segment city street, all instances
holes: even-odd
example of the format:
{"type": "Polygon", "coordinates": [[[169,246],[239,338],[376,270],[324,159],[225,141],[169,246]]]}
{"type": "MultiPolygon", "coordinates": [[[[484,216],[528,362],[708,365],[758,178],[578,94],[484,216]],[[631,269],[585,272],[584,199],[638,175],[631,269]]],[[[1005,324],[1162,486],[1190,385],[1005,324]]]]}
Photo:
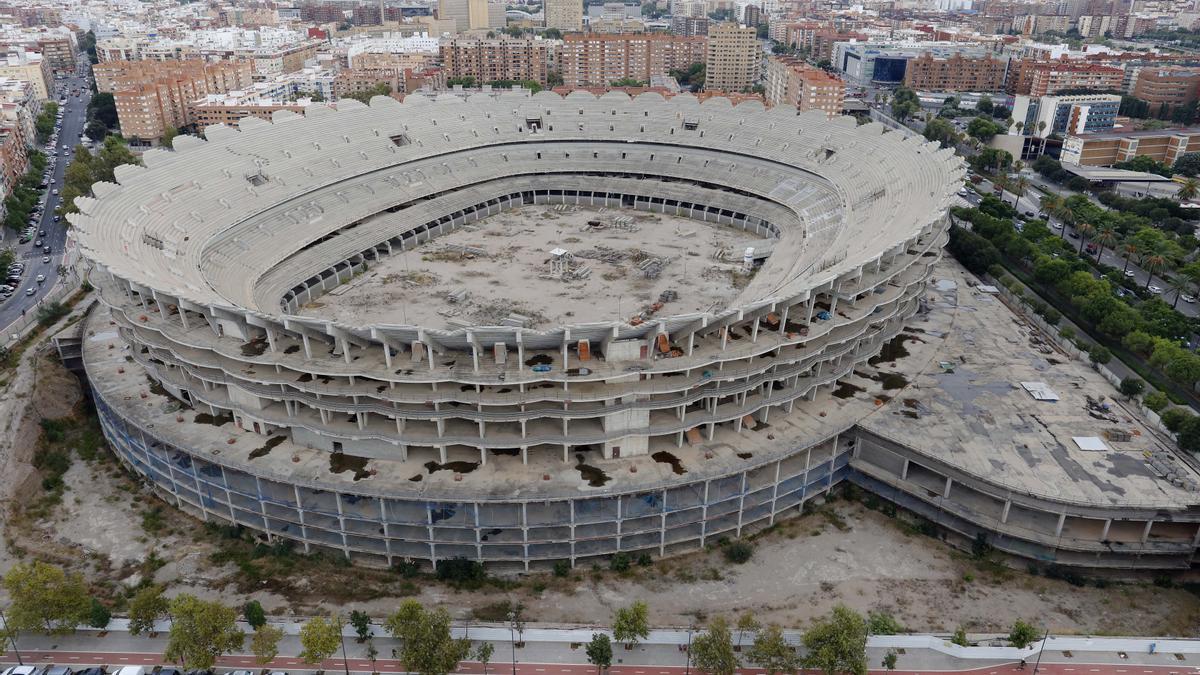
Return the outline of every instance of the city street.
{"type": "Polygon", "coordinates": [[[54,222],[55,210],[58,206],[60,197],[51,193],[55,189],[62,190],[65,171],[73,155],[74,147],[79,143],[86,120],[86,110],[91,94],[85,78],[76,76],[65,79],[67,92],[78,89],[80,96],[68,95],[66,104],[62,107],[64,113],[55,148],[58,155],[45,195],[46,201],[37,229],[47,231],[42,246],[51,246],[50,263],[42,263],[43,253],[34,247],[34,241],[18,244],[19,233],[10,230],[5,232],[2,245],[13,247],[19,260],[25,261],[26,267],[21,286],[7,299],[0,302],[0,327],[7,326],[29,312],[34,312],[39,302],[60,280],[58,270],[64,256],[68,230],[66,220],[54,222]],[[46,278],[42,284],[35,283],[37,274],[44,274],[46,278]],[[35,287],[35,295],[25,295],[25,288],[35,287]],[[67,155],[62,155],[62,145],[69,147],[67,155]]]}

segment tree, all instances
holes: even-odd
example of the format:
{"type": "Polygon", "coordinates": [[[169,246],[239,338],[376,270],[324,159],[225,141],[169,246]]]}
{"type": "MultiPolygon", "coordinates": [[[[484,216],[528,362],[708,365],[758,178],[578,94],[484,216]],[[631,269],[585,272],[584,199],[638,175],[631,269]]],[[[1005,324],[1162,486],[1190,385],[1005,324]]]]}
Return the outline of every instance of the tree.
{"type": "Polygon", "coordinates": [[[1019,619],[1013,624],[1008,638],[1012,646],[1023,649],[1038,639],[1040,635],[1040,629],[1029,623],[1019,619]]]}
{"type": "Polygon", "coordinates": [[[1128,399],[1131,400],[1142,394],[1145,389],[1145,384],[1142,380],[1132,376],[1127,376],[1120,381],[1119,392],[1128,399]]]}
{"type": "Polygon", "coordinates": [[[507,616],[508,621],[512,629],[517,634],[517,641],[519,645],[523,645],[523,633],[526,621],[524,613],[525,607],[522,602],[517,601],[510,606],[507,616]]]}
{"type": "Polygon", "coordinates": [[[487,675],[487,667],[490,662],[494,652],[494,644],[486,641],[479,644],[474,654],[474,658],[483,666],[483,675],[487,675]]]}
{"type": "Polygon", "coordinates": [[[1096,261],[1099,262],[1105,248],[1113,248],[1118,241],[1118,235],[1114,227],[1108,224],[1104,224],[1098,230],[1094,238],[1098,246],[1096,254],[1096,261]]]}
{"type": "Polygon", "coordinates": [[[733,675],[739,665],[732,640],[732,635],[727,621],[724,617],[716,616],[709,621],[706,631],[692,640],[691,651],[693,661],[698,669],[713,675],[733,675]]]}
{"type": "Polygon", "coordinates": [[[262,625],[255,630],[251,638],[251,651],[259,665],[265,665],[274,659],[278,652],[278,644],[285,634],[280,627],[268,625],[262,625]]]}
{"type": "Polygon", "coordinates": [[[919,99],[914,91],[906,87],[902,86],[896,89],[893,95],[891,103],[891,108],[892,116],[901,122],[905,121],[920,109],[920,104],[919,99]]]}
{"type": "Polygon", "coordinates": [[[1194,177],[1190,177],[1183,180],[1176,194],[1181,201],[1189,201],[1195,199],[1200,193],[1200,180],[1194,177]]]}
{"type": "Polygon", "coordinates": [[[362,643],[374,636],[370,628],[370,616],[365,612],[357,610],[352,610],[349,616],[349,623],[355,630],[357,637],[357,642],[362,643]]]}
{"type": "Polygon", "coordinates": [[[973,119],[968,123],[967,130],[967,134],[983,142],[987,142],[996,135],[1004,131],[1003,127],[987,117],[980,116],[973,119]]]}
{"type": "Polygon", "coordinates": [[[611,666],[613,656],[612,645],[611,641],[608,635],[603,633],[595,633],[586,646],[585,650],[587,657],[589,663],[596,665],[598,674],[611,666]]]}
{"type": "Polygon", "coordinates": [[[649,634],[648,615],[648,606],[643,601],[637,601],[627,608],[619,608],[614,616],[613,627],[613,634],[616,641],[625,643],[630,646],[637,644],[639,640],[647,638],[649,634]]]}
{"type": "Polygon", "coordinates": [[[792,647],[783,637],[781,627],[776,624],[771,624],[757,634],[753,643],[747,654],[747,659],[765,670],[768,675],[774,675],[795,673],[800,668],[800,660],[792,647]]]}
{"type": "Polygon", "coordinates": [[[91,97],[88,106],[88,118],[102,123],[108,129],[115,129],[118,125],[118,115],[113,94],[109,93],[97,93],[91,97]]]}
{"type": "Polygon", "coordinates": [[[894,670],[897,664],[897,653],[893,650],[889,649],[886,653],[881,664],[888,671],[894,670]]]}
{"type": "Polygon", "coordinates": [[[307,664],[320,664],[327,658],[333,655],[337,650],[341,640],[342,626],[340,619],[331,617],[316,617],[311,619],[302,626],[299,635],[302,648],[300,656],[307,664]]]}
{"type": "Polygon", "coordinates": [[[160,140],[161,145],[168,148],[173,148],[173,141],[180,133],[178,129],[172,126],[165,127],[164,133],[160,140]]]}
{"type": "Polygon", "coordinates": [[[738,618],[736,627],[738,631],[737,647],[740,649],[746,632],[756,633],[761,627],[755,616],[752,612],[747,611],[741,614],[738,618]]]}
{"type": "Polygon", "coordinates": [[[235,610],[218,602],[209,602],[185,593],[171,601],[169,609],[172,623],[164,656],[168,661],[182,664],[186,670],[207,670],[213,666],[218,656],[241,648],[245,637],[236,625],[237,614],[235,610]]]}
{"type": "Polygon", "coordinates": [[[243,610],[243,616],[245,620],[255,631],[266,623],[266,617],[265,612],[261,604],[256,600],[251,600],[244,605],[243,610]]]}
{"type": "Polygon", "coordinates": [[[1184,154],[1177,159],[1173,166],[1173,172],[1188,177],[1193,177],[1200,176],[1200,153],[1193,152],[1184,154]]]}
{"type": "Polygon", "coordinates": [[[1089,360],[1095,365],[1102,365],[1108,363],[1112,357],[1111,351],[1105,346],[1098,344],[1093,344],[1088,351],[1089,355],[1089,360]]]}
{"type": "Polygon", "coordinates": [[[138,635],[152,632],[155,622],[165,618],[169,611],[169,602],[163,595],[164,587],[157,585],[150,585],[139,590],[130,601],[128,609],[128,616],[129,622],[128,629],[131,635],[138,635]]]}
{"type": "Polygon", "coordinates": [[[610,82],[610,87],[642,87],[646,86],[646,82],[632,78],[626,77],[610,82]]]}
{"type": "Polygon", "coordinates": [[[393,637],[400,641],[400,647],[397,651],[407,671],[424,675],[446,675],[457,669],[458,665],[470,652],[470,641],[463,639],[453,640],[450,633],[450,617],[445,609],[427,610],[414,600],[406,600],[400,607],[385,623],[385,627],[393,637]]]}
{"type": "Polygon", "coordinates": [[[924,137],[928,140],[938,142],[941,147],[946,148],[953,148],[959,141],[960,137],[954,125],[947,121],[939,118],[940,119],[934,119],[927,123],[923,132],[924,137]]]}
{"type": "Polygon", "coordinates": [[[978,101],[975,108],[978,113],[989,115],[993,112],[994,105],[991,97],[987,95],[982,95],[978,101]]]}
{"type": "Polygon", "coordinates": [[[7,615],[8,630],[15,632],[39,630],[48,635],[68,634],[90,619],[92,606],[86,584],[80,574],[67,574],[62,568],[39,561],[28,563],[17,563],[3,576],[3,585],[11,600],[7,615]]]}
{"type": "Polygon", "coordinates": [[[955,631],[951,639],[951,642],[956,645],[965,647],[969,645],[965,629],[962,627],[958,627],[955,631]]]}
{"type": "Polygon", "coordinates": [[[364,91],[350,93],[343,97],[353,99],[365,104],[369,104],[372,98],[376,96],[388,96],[392,91],[391,85],[385,83],[379,83],[364,91]]]}
{"type": "Polygon", "coordinates": [[[802,640],[807,652],[802,664],[807,668],[819,669],[827,675],[838,673],[849,673],[853,675],[866,675],[868,670],[866,660],[867,624],[863,617],[843,604],[835,606],[830,616],[818,621],[804,633],[802,640]]]}
{"type": "Polygon", "coordinates": [[[107,606],[95,598],[91,598],[90,603],[90,613],[88,623],[90,627],[102,630],[106,628],[111,620],[111,613],[107,606]]]}

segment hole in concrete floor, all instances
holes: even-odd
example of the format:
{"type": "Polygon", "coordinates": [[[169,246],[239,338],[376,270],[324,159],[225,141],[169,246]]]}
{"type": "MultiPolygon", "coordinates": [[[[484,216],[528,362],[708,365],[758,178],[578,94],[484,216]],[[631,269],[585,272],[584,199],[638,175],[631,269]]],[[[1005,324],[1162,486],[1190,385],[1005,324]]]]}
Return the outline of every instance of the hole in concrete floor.
{"type": "Polygon", "coordinates": [[[841,382],[836,390],[834,390],[832,395],[836,397],[844,399],[853,397],[855,393],[864,391],[863,388],[848,382],[841,382]]]}
{"type": "Polygon", "coordinates": [[[232,421],[232,416],[222,415],[216,416],[206,413],[198,413],[194,418],[194,422],[202,424],[207,424],[218,427],[223,425],[232,421]]]}
{"type": "Polygon", "coordinates": [[[581,453],[576,455],[578,463],[575,467],[579,472],[582,478],[587,481],[589,486],[594,487],[601,487],[611,480],[611,477],[601,469],[588,465],[583,462],[584,455],[581,453]]]}
{"type": "Polygon", "coordinates": [[[520,456],[520,448],[494,448],[489,451],[496,456],[511,456],[513,457],[520,456]]]}
{"type": "Polygon", "coordinates": [[[682,465],[680,459],[671,453],[664,451],[652,453],[651,457],[657,462],[671,465],[672,471],[677,475],[681,475],[688,472],[682,465]]]}
{"type": "Polygon", "coordinates": [[[423,479],[423,475],[419,474],[409,477],[409,481],[414,482],[421,482],[423,479]]]}
{"type": "Polygon", "coordinates": [[[271,438],[270,438],[261,446],[251,451],[249,455],[249,459],[255,459],[267,455],[274,448],[286,440],[286,436],[276,436],[271,438]]]}
{"type": "Polygon", "coordinates": [[[440,464],[434,461],[429,461],[424,464],[425,469],[431,474],[441,470],[450,470],[457,473],[469,473],[475,470],[479,466],[479,462],[453,461],[440,464]]]}
{"type": "Polygon", "coordinates": [[[353,471],[353,480],[357,481],[369,477],[370,473],[365,468],[368,462],[367,458],[354,456],[343,453],[330,453],[330,473],[338,474],[348,471],[353,471]]]}
{"type": "Polygon", "coordinates": [[[554,360],[553,357],[543,354],[536,354],[525,361],[525,366],[548,365],[553,364],[554,360]]]}
{"type": "Polygon", "coordinates": [[[740,452],[735,455],[743,460],[747,460],[753,458],[753,453],[749,452],[740,452]]]}

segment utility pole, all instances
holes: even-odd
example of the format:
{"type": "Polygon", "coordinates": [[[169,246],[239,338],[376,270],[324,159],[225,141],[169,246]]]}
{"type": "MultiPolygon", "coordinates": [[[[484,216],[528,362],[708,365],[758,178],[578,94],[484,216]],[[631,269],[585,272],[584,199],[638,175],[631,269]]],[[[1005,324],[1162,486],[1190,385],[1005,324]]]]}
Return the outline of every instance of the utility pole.
{"type": "Polygon", "coordinates": [[[337,622],[343,657],[343,662],[345,675],[350,675],[344,637],[343,626],[339,615],[337,622]]]}
{"type": "Polygon", "coordinates": [[[15,635],[8,630],[6,617],[2,609],[0,611],[0,624],[2,624],[4,632],[9,637],[15,654],[17,656],[19,665],[23,665],[23,660],[16,643],[15,635]]]}
{"type": "Polygon", "coordinates": [[[1043,653],[1044,653],[1049,634],[1049,628],[1047,628],[1039,650],[1038,654],[1033,671],[1034,675],[1038,674],[1038,670],[1043,653]]]}

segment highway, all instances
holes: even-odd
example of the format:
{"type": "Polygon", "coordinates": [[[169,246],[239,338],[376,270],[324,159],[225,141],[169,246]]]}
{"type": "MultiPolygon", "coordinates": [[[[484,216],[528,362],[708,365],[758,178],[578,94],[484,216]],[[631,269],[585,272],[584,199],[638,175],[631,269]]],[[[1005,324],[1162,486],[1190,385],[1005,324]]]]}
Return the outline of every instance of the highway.
{"type": "Polygon", "coordinates": [[[55,149],[58,156],[45,195],[46,201],[38,227],[39,232],[44,229],[47,234],[42,243],[51,247],[50,263],[42,263],[44,255],[40,249],[34,249],[35,240],[22,244],[18,243],[19,232],[4,231],[4,246],[12,245],[18,258],[26,263],[21,285],[9,298],[0,302],[0,327],[5,327],[30,312],[36,312],[37,305],[59,280],[58,268],[62,262],[67,238],[67,222],[53,222],[60,197],[51,193],[55,189],[62,190],[65,172],[86,123],[86,110],[91,93],[84,77],[68,77],[66,90],[79,89],[80,97],[68,95],[55,149]],[[47,278],[40,286],[35,280],[38,274],[44,274],[47,278]],[[25,290],[30,287],[35,288],[35,295],[26,295],[25,290]],[[66,156],[61,155],[63,144],[70,148],[66,156]]]}

